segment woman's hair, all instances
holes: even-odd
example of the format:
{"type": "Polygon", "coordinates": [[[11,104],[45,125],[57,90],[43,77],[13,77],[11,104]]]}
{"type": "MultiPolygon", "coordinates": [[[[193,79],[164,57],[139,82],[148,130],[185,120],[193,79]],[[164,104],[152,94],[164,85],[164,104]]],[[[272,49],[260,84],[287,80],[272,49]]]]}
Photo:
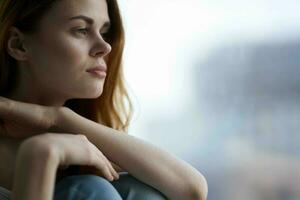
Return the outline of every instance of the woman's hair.
{"type": "MultiPolygon", "coordinates": [[[[125,39],[123,26],[119,8],[116,0],[107,0],[108,12],[111,23],[110,35],[107,42],[109,42],[112,47],[111,53],[107,55],[105,59],[108,67],[107,74],[102,94],[99,98],[93,99],[71,99],[66,102],[64,106],[68,107],[82,116],[115,129],[127,132],[133,109],[132,103],[125,87],[122,64],[122,58],[125,39]]],[[[18,72],[17,61],[8,54],[6,48],[10,27],[15,26],[21,31],[28,34],[33,33],[39,29],[39,20],[51,7],[54,3],[62,0],[0,0],[0,87],[0,95],[5,96],[9,94],[16,85],[18,72]]]]}

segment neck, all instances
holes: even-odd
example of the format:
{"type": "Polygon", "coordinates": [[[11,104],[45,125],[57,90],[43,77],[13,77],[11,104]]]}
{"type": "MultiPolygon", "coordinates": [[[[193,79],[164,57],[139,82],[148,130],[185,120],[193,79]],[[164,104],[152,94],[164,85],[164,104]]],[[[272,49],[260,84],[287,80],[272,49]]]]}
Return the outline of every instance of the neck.
{"type": "Polygon", "coordinates": [[[29,103],[37,104],[47,106],[63,106],[64,104],[67,100],[67,98],[62,98],[63,95],[60,95],[56,92],[51,89],[47,89],[43,88],[42,84],[38,83],[34,79],[30,78],[26,78],[26,77],[30,77],[23,74],[18,81],[17,86],[11,91],[7,97],[13,100],[29,103]]]}

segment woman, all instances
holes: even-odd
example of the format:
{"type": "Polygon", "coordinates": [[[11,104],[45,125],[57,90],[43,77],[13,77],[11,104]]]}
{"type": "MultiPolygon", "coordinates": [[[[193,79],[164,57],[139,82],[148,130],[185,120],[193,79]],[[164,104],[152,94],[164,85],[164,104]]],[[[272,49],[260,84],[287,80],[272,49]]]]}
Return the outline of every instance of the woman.
{"type": "Polygon", "coordinates": [[[2,194],[9,196],[10,189],[12,199],[109,199],[207,199],[207,185],[203,175],[187,163],[164,151],[146,142],[125,133],[129,124],[131,113],[131,104],[125,89],[122,73],[121,62],[124,43],[124,32],[116,0],[2,0],[0,10],[1,17],[0,46],[0,115],[2,122],[0,148],[2,161],[0,165],[0,183],[2,194]]]}

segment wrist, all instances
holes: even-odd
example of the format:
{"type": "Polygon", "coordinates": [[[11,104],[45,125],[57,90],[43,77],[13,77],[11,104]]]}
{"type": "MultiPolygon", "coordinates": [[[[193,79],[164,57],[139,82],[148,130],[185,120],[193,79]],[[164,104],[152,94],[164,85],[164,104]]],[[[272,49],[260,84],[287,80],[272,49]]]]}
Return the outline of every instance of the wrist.
{"type": "Polygon", "coordinates": [[[51,124],[49,129],[48,132],[55,132],[53,133],[62,132],[66,132],[66,131],[63,125],[64,125],[65,121],[65,116],[72,111],[72,110],[67,107],[63,107],[65,106],[61,107],[53,107],[51,116],[52,116],[51,124]]]}
{"type": "Polygon", "coordinates": [[[58,150],[54,145],[50,145],[49,141],[45,141],[45,138],[39,138],[46,135],[44,134],[45,135],[40,135],[34,136],[24,140],[21,144],[18,150],[17,155],[17,159],[23,160],[25,162],[30,162],[35,165],[39,165],[41,161],[42,162],[48,162],[53,163],[53,165],[57,167],[59,164],[59,154],[58,150]]]}

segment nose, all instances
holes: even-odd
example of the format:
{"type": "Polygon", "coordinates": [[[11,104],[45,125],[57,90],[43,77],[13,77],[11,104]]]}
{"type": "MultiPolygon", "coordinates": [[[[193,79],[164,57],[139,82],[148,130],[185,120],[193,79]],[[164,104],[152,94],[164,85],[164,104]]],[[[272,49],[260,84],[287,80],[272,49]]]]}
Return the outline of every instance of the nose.
{"type": "Polygon", "coordinates": [[[100,56],[98,57],[103,57],[110,53],[112,48],[110,44],[104,40],[101,36],[100,36],[95,39],[94,45],[91,51],[91,55],[95,57],[100,56]]]}

